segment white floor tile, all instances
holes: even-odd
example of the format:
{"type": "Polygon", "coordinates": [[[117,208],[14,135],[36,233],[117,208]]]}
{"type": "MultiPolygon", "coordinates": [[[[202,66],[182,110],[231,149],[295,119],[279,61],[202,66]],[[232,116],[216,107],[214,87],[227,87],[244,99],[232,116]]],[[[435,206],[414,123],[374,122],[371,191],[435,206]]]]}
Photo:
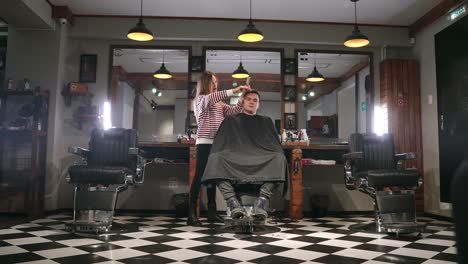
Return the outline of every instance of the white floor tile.
{"type": "Polygon", "coordinates": [[[19,247],[15,246],[3,246],[5,247],[0,247],[0,256],[4,255],[8,255],[22,253],[27,252],[29,252],[19,247]]]}
{"type": "Polygon", "coordinates": [[[122,248],[120,249],[112,250],[99,252],[93,253],[96,255],[107,258],[108,259],[114,260],[118,260],[128,258],[138,257],[139,256],[148,255],[148,253],[128,248],[122,248]]]}
{"type": "Polygon", "coordinates": [[[225,246],[239,249],[253,246],[260,245],[260,243],[253,242],[240,240],[229,240],[231,241],[226,241],[218,243],[216,243],[216,245],[225,246]]]}
{"type": "Polygon", "coordinates": [[[35,251],[34,253],[43,257],[50,259],[66,257],[80,255],[84,254],[88,254],[88,252],[76,248],[68,247],[66,248],[62,248],[46,250],[39,251],[35,251]]]}
{"type": "Polygon", "coordinates": [[[333,253],[335,255],[364,259],[366,259],[366,260],[375,258],[384,254],[383,252],[372,251],[356,249],[351,248],[347,248],[347,249],[333,253]]]}
{"type": "Polygon", "coordinates": [[[29,237],[25,238],[23,238],[9,239],[4,241],[13,245],[21,245],[32,244],[41,243],[50,242],[50,240],[40,237],[29,237]]]}
{"type": "Polygon", "coordinates": [[[429,244],[432,245],[447,246],[451,246],[455,245],[455,241],[449,240],[435,239],[426,238],[419,240],[415,241],[415,243],[429,244]]]}
{"type": "Polygon", "coordinates": [[[183,233],[179,233],[169,234],[169,236],[185,239],[193,239],[207,236],[209,235],[201,233],[193,232],[181,232],[183,233]]]}
{"type": "Polygon", "coordinates": [[[371,244],[380,245],[394,247],[402,247],[407,245],[411,243],[412,242],[394,240],[388,239],[377,239],[368,242],[366,243],[371,244]]]}
{"type": "Polygon", "coordinates": [[[163,234],[152,233],[154,232],[141,231],[143,232],[137,232],[127,233],[121,234],[128,237],[137,238],[144,238],[151,237],[160,236],[163,234]]]}
{"type": "Polygon", "coordinates": [[[188,249],[181,249],[177,250],[167,251],[163,252],[154,254],[155,255],[174,260],[179,261],[183,261],[196,258],[203,257],[209,255],[209,254],[201,252],[188,249]]]}
{"type": "Polygon", "coordinates": [[[455,247],[451,247],[447,248],[447,249],[442,252],[444,253],[453,254],[457,254],[457,248],[455,247]]]}
{"type": "Polygon", "coordinates": [[[433,257],[439,253],[434,251],[424,250],[409,248],[399,248],[389,252],[389,254],[401,255],[405,256],[421,258],[429,259],[433,257]]]}
{"type": "Polygon", "coordinates": [[[323,245],[325,245],[337,247],[349,248],[354,247],[363,243],[351,241],[341,240],[329,240],[318,243],[318,244],[323,245]]]}
{"type": "Polygon", "coordinates": [[[295,249],[311,245],[311,243],[304,242],[300,241],[290,240],[280,240],[276,241],[268,243],[266,244],[277,246],[285,247],[295,249]]]}
{"type": "Polygon", "coordinates": [[[42,219],[38,219],[30,222],[32,223],[41,224],[39,223],[44,223],[57,222],[57,220],[53,219],[49,219],[46,218],[42,219]]]}
{"type": "Polygon", "coordinates": [[[130,240],[125,240],[115,241],[109,242],[112,244],[127,248],[138,247],[140,246],[153,245],[157,243],[151,241],[139,239],[128,239],[130,240]]]}
{"type": "Polygon", "coordinates": [[[229,251],[228,251],[215,254],[215,255],[219,256],[233,259],[241,261],[248,261],[254,259],[263,257],[269,255],[264,253],[260,252],[242,249],[237,249],[229,251]]]}
{"type": "Polygon", "coordinates": [[[350,234],[351,236],[355,236],[371,238],[375,238],[377,239],[382,238],[388,236],[385,234],[380,234],[368,233],[362,232],[358,232],[356,233],[350,234]]]}
{"type": "Polygon", "coordinates": [[[95,244],[103,243],[103,241],[97,240],[95,239],[84,238],[80,239],[74,239],[55,241],[58,243],[72,247],[76,247],[81,246],[95,244]]]}
{"type": "Polygon", "coordinates": [[[49,259],[43,259],[45,260],[41,260],[26,262],[20,262],[16,264],[57,264],[59,263],[49,259]]]}
{"type": "Polygon", "coordinates": [[[311,231],[321,232],[333,229],[331,228],[322,227],[316,226],[308,226],[304,227],[298,228],[298,230],[311,231]]]}
{"type": "Polygon", "coordinates": [[[178,241],[174,241],[162,243],[162,244],[179,248],[188,248],[205,245],[210,244],[205,242],[193,240],[176,240],[178,241]]]}
{"type": "Polygon", "coordinates": [[[23,231],[15,229],[0,229],[0,235],[13,234],[19,233],[23,233],[23,231]]]}
{"type": "Polygon", "coordinates": [[[307,235],[307,236],[314,237],[325,238],[329,239],[333,239],[341,237],[346,236],[345,234],[341,234],[328,232],[315,232],[317,233],[312,233],[307,235]]]}
{"type": "Polygon", "coordinates": [[[21,224],[10,227],[14,229],[23,228],[37,227],[41,227],[41,225],[32,223],[23,223],[25,224],[21,224]]]}
{"type": "Polygon", "coordinates": [[[329,254],[318,252],[310,251],[298,249],[291,249],[293,250],[284,251],[276,254],[274,255],[285,257],[297,259],[306,261],[316,259],[327,255],[329,254]]]}
{"type": "Polygon", "coordinates": [[[423,264],[456,264],[456,262],[446,261],[433,259],[429,259],[431,260],[428,260],[422,263],[423,264]]]}
{"type": "Polygon", "coordinates": [[[455,232],[453,231],[441,231],[434,234],[436,235],[451,236],[455,236],[455,232]]]}
{"type": "Polygon", "coordinates": [[[202,230],[206,230],[210,228],[203,227],[189,226],[185,226],[181,227],[177,227],[172,229],[188,232],[194,232],[202,230]]]}
{"type": "Polygon", "coordinates": [[[42,237],[53,235],[68,234],[70,233],[64,231],[58,230],[44,230],[42,231],[38,231],[29,232],[27,233],[31,234],[35,236],[42,237]]]}
{"type": "Polygon", "coordinates": [[[266,237],[274,238],[279,239],[289,239],[297,237],[301,236],[300,235],[288,233],[276,232],[278,233],[273,233],[261,235],[261,236],[266,237]]]}

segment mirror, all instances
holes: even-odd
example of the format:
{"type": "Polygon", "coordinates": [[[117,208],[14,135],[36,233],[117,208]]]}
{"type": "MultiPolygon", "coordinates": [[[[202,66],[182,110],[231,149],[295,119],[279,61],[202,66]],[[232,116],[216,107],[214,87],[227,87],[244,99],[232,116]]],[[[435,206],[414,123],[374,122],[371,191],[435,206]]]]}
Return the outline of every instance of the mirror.
{"type": "Polygon", "coordinates": [[[112,65],[111,83],[112,117],[113,125],[117,127],[137,128],[140,142],[176,142],[178,134],[185,134],[185,128],[189,82],[190,78],[189,65],[190,49],[133,47],[129,48],[114,46],[112,50],[112,65]],[[163,63],[165,67],[173,77],[169,79],[157,79],[152,75],[161,68],[163,63]]]}
{"type": "Polygon", "coordinates": [[[342,142],[347,142],[351,134],[356,132],[363,133],[369,130],[368,122],[368,110],[372,104],[371,97],[372,92],[370,82],[371,54],[355,53],[350,54],[307,51],[296,51],[297,64],[298,110],[298,128],[307,129],[312,140],[342,142]],[[325,80],[321,82],[310,82],[305,79],[313,72],[314,65],[325,80]]]}
{"type": "MultiPolygon", "coordinates": [[[[234,79],[231,75],[238,67],[241,62],[245,70],[247,70],[251,77],[250,86],[261,94],[260,105],[257,114],[268,116],[273,120],[274,124],[279,131],[281,123],[281,89],[283,85],[283,80],[281,70],[282,50],[278,49],[249,50],[230,48],[205,48],[205,69],[216,73],[218,80],[218,90],[225,90],[234,88],[245,83],[247,79],[234,79]]],[[[238,95],[231,98],[228,103],[235,104],[239,99],[238,95]]]]}

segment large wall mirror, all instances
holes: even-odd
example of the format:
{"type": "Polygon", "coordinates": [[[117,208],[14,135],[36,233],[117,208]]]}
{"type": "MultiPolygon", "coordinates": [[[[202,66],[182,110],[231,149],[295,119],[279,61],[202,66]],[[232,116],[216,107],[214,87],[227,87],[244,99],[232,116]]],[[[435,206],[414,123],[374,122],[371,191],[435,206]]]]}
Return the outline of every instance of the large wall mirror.
{"type": "Polygon", "coordinates": [[[185,134],[189,87],[191,76],[189,69],[189,59],[191,55],[191,49],[183,47],[140,47],[112,46],[111,51],[111,76],[109,93],[112,104],[112,119],[114,127],[137,128],[140,142],[176,142],[178,134],[185,134]],[[161,79],[153,75],[163,67],[170,72],[171,78],[161,79]]]}
{"type": "Polygon", "coordinates": [[[296,86],[298,93],[297,99],[298,105],[298,128],[307,129],[314,142],[347,142],[351,134],[356,132],[363,133],[371,130],[371,120],[373,91],[372,86],[372,54],[362,53],[343,53],[318,51],[296,50],[297,73],[296,86]],[[319,75],[323,76],[324,80],[319,82],[311,82],[313,77],[317,75],[314,71],[314,66],[319,75]]]}
{"type": "MultiPolygon", "coordinates": [[[[280,130],[282,116],[281,105],[281,90],[283,86],[282,65],[283,49],[254,49],[225,48],[205,47],[204,51],[205,63],[205,69],[216,73],[218,80],[218,90],[222,90],[231,89],[241,85],[245,84],[246,79],[236,79],[232,77],[232,73],[239,67],[240,63],[249,74],[251,78],[250,85],[253,89],[259,91],[261,97],[260,104],[257,114],[268,116],[275,122],[275,126],[280,130]]],[[[237,95],[229,99],[229,104],[235,104],[240,99],[237,95]]]]}

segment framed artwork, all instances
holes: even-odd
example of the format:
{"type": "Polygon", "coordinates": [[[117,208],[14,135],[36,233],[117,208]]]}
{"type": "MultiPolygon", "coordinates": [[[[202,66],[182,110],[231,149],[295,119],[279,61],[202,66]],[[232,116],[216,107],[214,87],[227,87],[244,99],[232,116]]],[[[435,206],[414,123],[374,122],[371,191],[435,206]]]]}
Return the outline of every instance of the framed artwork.
{"type": "Polygon", "coordinates": [[[284,97],[284,101],[296,101],[297,93],[296,87],[295,86],[285,85],[284,88],[284,94],[283,92],[284,97]]]}
{"type": "Polygon", "coordinates": [[[93,54],[84,54],[80,56],[80,63],[79,78],[79,82],[86,83],[95,83],[96,81],[97,59],[97,55],[93,54]]]}
{"type": "Polygon", "coordinates": [[[197,127],[196,117],[195,116],[194,111],[188,111],[187,116],[187,126],[188,128],[192,128],[197,127]]]}
{"type": "Polygon", "coordinates": [[[284,74],[296,74],[296,66],[295,59],[283,59],[284,69],[284,74]]]}
{"type": "Polygon", "coordinates": [[[203,61],[203,57],[201,56],[192,56],[191,59],[191,71],[194,72],[199,72],[203,71],[203,67],[202,63],[203,61]]]}
{"type": "Polygon", "coordinates": [[[294,113],[285,113],[284,116],[284,125],[285,129],[297,129],[296,123],[296,114],[294,113]]]}
{"type": "Polygon", "coordinates": [[[195,98],[197,90],[197,82],[191,82],[189,83],[188,92],[188,98],[195,98]]]}

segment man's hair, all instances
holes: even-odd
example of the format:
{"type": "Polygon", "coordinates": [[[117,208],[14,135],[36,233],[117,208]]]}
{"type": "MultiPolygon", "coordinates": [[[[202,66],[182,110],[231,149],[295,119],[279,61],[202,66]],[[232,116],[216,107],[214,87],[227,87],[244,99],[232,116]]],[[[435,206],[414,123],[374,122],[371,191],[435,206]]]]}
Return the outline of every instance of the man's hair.
{"type": "Polygon", "coordinates": [[[244,99],[248,94],[256,94],[260,100],[260,95],[258,91],[256,90],[249,90],[251,91],[246,91],[243,95],[244,99]]]}
{"type": "Polygon", "coordinates": [[[197,95],[206,95],[210,93],[210,86],[212,81],[212,77],[215,76],[216,76],[216,74],[210,71],[206,71],[202,73],[198,81],[197,86],[197,95]]]}

